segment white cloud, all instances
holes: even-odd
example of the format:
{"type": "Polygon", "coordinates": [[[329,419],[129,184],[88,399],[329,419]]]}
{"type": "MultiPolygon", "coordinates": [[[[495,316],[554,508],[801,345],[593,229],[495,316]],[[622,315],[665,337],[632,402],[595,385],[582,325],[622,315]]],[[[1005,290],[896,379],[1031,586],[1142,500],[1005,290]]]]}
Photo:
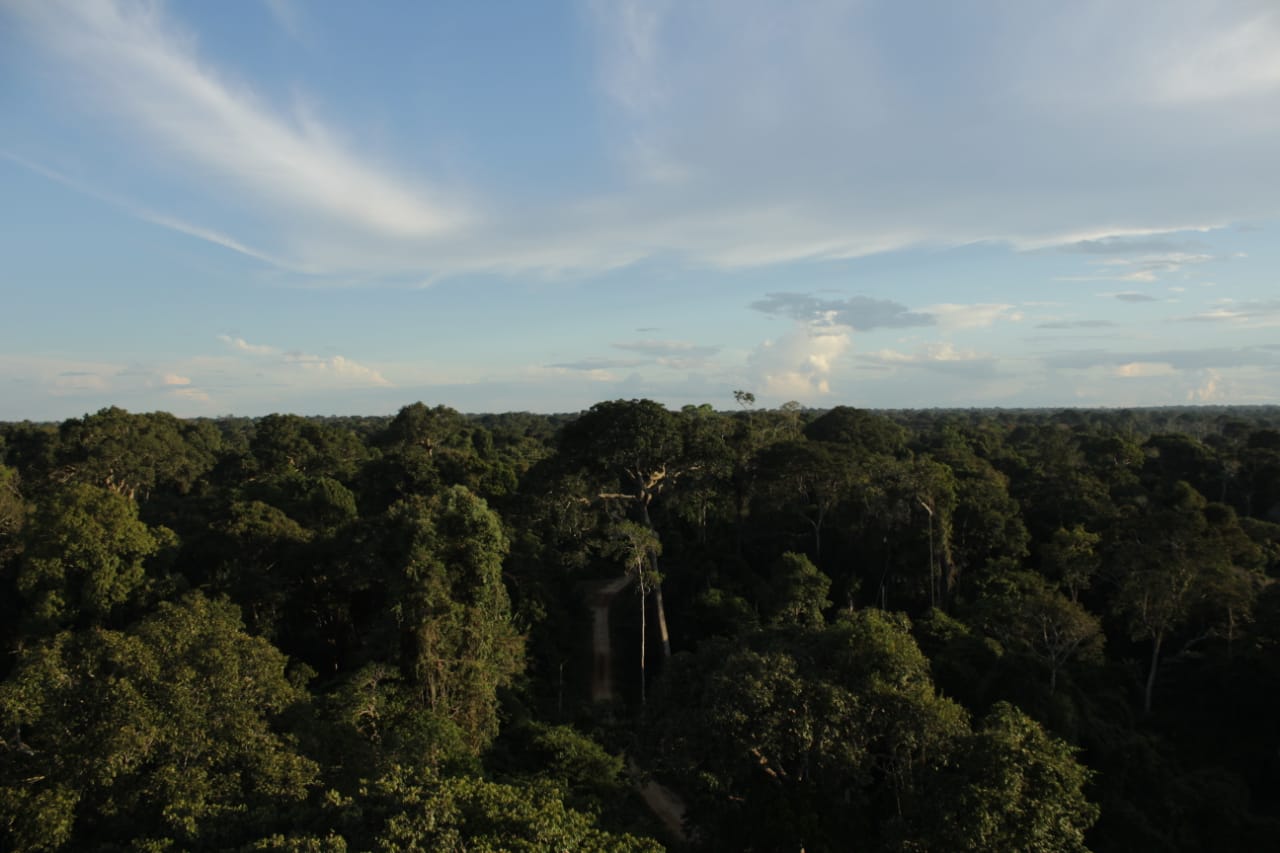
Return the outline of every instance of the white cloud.
{"type": "Polygon", "coordinates": [[[1188,402],[1209,403],[1219,402],[1229,398],[1221,372],[1216,370],[1206,370],[1204,380],[1201,384],[1187,392],[1187,398],[1188,402]]]}
{"type": "Polygon", "coordinates": [[[197,388],[185,387],[178,387],[170,390],[170,395],[183,400],[204,403],[212,402],[209,394],[197,388]]]}
{"type": "Polygon", "coordinates": [[[831,393],[830,382],[835,364],[851,347],[851,330],[846,327],[797,324],[784,335],[775,340],[766,341],[748,357],[748,367],[758,379],[764,395],[782,401],[793,399],[807,401],[831,393]]]}
{"type": "Polygon", "coordinates": [[[393,384],[377,370],[340,355],[326,357],[295,350],[287,352],[276,346],[250,343],[243,338],[222,334],[217,339],[237,352],[263,360],[267,366],[283,366],[291,370],[299,369],[328,379],[339,384],[389,387],[393,384]]]}
{"type": "Polygon", "coordinates": [[[1159,96],[1171,102],[1199,102],[1270,94],[1280,90],[1280,16],[1273,5],[1259,7],[1255,4],[1228,4],[1243,10],[1243,15],[1198,39],[1187,39],[1177,46],[1183,49],[1162,66],[1151,70],[1159,96]]]}
{"type": "Polygon", "coordinates": [[[697,345],[686,341],[668,340],[642,340],[612,344],[615,348],[638,353],[654,358],[658,365],[677,370],[688,370],[704,368],[719,351],[720,347],[697,345]]]}
{"type": "MultiPolygon", "coordinates": [[[[127,206],[152,221],[299,273],[359,281],[382,278],[426,280],[477,270],[502,274],[598,272],[661,255],[681,263],[735,269],[806,259],[843,259],[908,247],[996,241],[1021,248],[1204,228],[1280,215],[1280,178],[1272,166],[1280,141],[1280,113],[1270,107],[1280,73],[1280,24],[1271,0],[1043,4],[987,3],[975,11],[937,10],[926,19],[889,0],[781,5],[765,0],[589,3],[604,108],[590,115],[613,166],[591,185],[555,180],[519,201],[419,185],[411,175],[439,173],[425,162],[384,165],[359,152],[370,140],[334,117],[272,102],[246,65],[218,64],[176,20],[178,9],[137,0],[12,0],[8,3],[69,75],[58,109],[88,100],[79,116],[113,114],[124,121],[92,130],[132,130],[144,166],[156,159],[195,191],[196,201],[162,212],[138,199],[127,206]]],[[[1137,265],[1103,267],[1106,276],[1148,282],[1175,269],[1137,265]]],[[[296,0],[265,0],[286,32],[298,24],[296,0]]],[[[112,172],[107,153],[86,162],[85,173],[112,172]]],[[[369,93],[379,110],[400,108],[393,93],[369,93]]],[[[434,117],[440,126],[472,120],[462,112],[434,117]]],[[[417,147],[430,151],[441,140],[426,138],[417,147]]]]}
{"type": "Polygon", "coordinates": [[[292,38],[300,40],[304,39],[308,33],[308,29],[303,11],[294,0],[264,0],[266,6],[272,17],[284,32],[292,38]]]}
{"type": "Polygon", "coordinates": [[[1014,305],[982,303],[976,304],[957,304],[948,303],[928,306],[921,311],[935,317],[938,325],[945,329],[967,329],[988,327],[998,322],[1021,322],[1025,317],[1014,305]]]}
{"type": "Polygon", "coordinates": [[[161,378],[162,384],[166,386],[187,386],[191,385],[191,378],[173,373],[164,373],[161,378]]]}
{"type": "Polygon", "coordinates": [[[1115,367],[1113,371],[1115,376],[1123,378],[1142,378],[1173,375],[1178,372],[1171,364],[1163,362],[1130,362],[1115,367]]]}
{"type": "Polygon", "coordinates": [[[910,365],[924,365],[936,363],[951,363],[970,362],[989,359],[989,356],[972,350],[959,350],[950,342],[940,342],[925,345],[912,353],[905,353],[890,349],[883,349],[870,354],[874,359],[887,364],[910,365]]]}
{"type": "Polygon", "coordinates": [[[1238,301],[1230,299],[1221,299],[1216,306],[1206,311],[1181,319],[1185,321],[1200,322],[1229,322],[1242,326],[1255,327],[1270,327],[1280,325],[1280,299],[1238,301]]]}
{"type": "Polygon", "coordinates": [[[272,355],[279,354],[280,350],[275,347],[267,345],[252,344],[240,337],[234,337],[224,334],[218,336],[218,339],[232,348],[238,351],[253,355],[272,355]]]}
{"type": "Polygon", "coordinates": [[[378,371],[337,354],[328,358],[299,352],[290,352],[283,355],[286,363],[299,366],[306,370],[314,371],[343,380],[353,381],[360,384],[367,384],[386,387],[392,384],[378,371]]]}
{"type": "Polygon", "coordinates": [[[348,151],[332,131],[315,118],[300,111],[291,122],[244,85],[236,84],[199,57],[196,40],[176,27],[161,6],[129,0],[19,0],[13,6],[73,76],[76,86],[98,109],[114,111],[126,118],[149,154],[171,159],[221,182],[231,181],[241,199],[314,222],[318,218],[373,234],[401,238],[421,238],[453,230],[470,218],[460,207],[439,200],[400,177],[381,170],[348,151]]]}

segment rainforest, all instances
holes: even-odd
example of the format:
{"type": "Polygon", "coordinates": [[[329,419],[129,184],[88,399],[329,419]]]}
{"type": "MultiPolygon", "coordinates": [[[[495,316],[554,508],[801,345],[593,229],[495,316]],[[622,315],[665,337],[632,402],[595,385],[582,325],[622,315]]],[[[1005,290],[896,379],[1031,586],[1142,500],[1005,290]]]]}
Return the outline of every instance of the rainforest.
{"type": "Polygon", "coordinates": [[[392,416],[182,419],[110,408],[60,423],[0,423],[0,847],[17,851],[91,850],[754,851],[1183,851],[1280,849],[1280,409],[1272,407],[912,410],[761,408],[742,390],[731,410],[614,399],[575,414],[469,414],[416,402],[392,416]]]}

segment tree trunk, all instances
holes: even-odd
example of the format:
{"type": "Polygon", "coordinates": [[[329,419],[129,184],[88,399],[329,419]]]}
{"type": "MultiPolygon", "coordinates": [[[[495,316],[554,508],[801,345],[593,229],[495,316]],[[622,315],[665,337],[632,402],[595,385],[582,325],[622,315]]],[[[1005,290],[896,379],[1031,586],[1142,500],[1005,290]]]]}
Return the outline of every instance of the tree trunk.
{"type": "Polygon", "coordinates": [[[1159,658],[1163,636],[1162,631],[1153,638],[1152,652],[1149,673],[1146,682],[1144,694],[1144,713],[1148,715],[1151,713],[1153,692],[1157,674],[1159,658]]]}
{"type": "MultiPolygon", "coordinates": [[[[655,598],[657,618],[664,660],[669,659],[671,654],[668,628],[665,611],[658,561],[656,555],[651,554],[649,560],[653,571],[659,578],[655,584],[653,591],[655,598]]],[[[641,500],[642,518],[645,526],[657,535],[648,511],[648,499],[641,500]]]]}
{"type": "Polygon", "coordinates": [[[654,589],[654,593],[659,632],[663,655],[664,660],[670,659],[671,651],[663,598],[661,583],[658,583],[654,589]]]}
{"type": "Polygon", "coordinates": [[[641,628],[640,633],[640,693],[642,706],[646,703],[646,634],[647,628],[646,615],[647,594],[642,577],[640,587],[641,628]]]}

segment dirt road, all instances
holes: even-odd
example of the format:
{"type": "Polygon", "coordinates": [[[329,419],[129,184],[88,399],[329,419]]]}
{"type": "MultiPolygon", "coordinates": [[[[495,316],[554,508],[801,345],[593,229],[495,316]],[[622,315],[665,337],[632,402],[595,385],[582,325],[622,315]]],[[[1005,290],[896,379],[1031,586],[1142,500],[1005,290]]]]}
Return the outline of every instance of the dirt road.
{"type": "MultiPolygon", "coordinates": [[[[587,594],[587,602],[592,614],[592,641],[593,671],[591,685],[592,701],[605,702],[614,699],[612,672],[612,654],[609,624],[609,613],[613,599],[633,582],[633,576],[627,575],[608,582],[587,594]]],[[[662,822],[674,838],[684,843],[688,840],[683,824],[685,806],[677,795],[652,779],[648,779],[633,759],[628,759],[628,769],[634,784],[649,808],[662,822]]]]}

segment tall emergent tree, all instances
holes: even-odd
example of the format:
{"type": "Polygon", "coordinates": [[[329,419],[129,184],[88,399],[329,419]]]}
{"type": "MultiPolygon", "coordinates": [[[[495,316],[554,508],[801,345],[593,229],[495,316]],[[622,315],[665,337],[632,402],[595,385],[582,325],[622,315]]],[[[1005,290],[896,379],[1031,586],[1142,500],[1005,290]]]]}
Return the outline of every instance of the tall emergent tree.
{"type": "Polygon", "coordinates": [[[462,486],[453,486],[428,499],[414,497],[394,505],[389,512],[390,534],[388,559],[399,568],[392,608],[400,628],[400,667],[426,708],[460,728],[467,743],[477,752],[498,732],[496,689],[507,684],[523,668],[523,640],[512,623],[508,594],[502,581],[502,561],[509,547],[498,518],[481,499],[462,486]]]}
{"type": "MultiPolygon", "coordinates": [[[[673,486],[697,464],[687,459],[684,450],[684,432],[678,417],[658,403],[650,400],[617,401],[598,403],[564,428],[561,437],[561,450],[575,466],[587,471],[593,491],[589,498],[611,505],[619,505],[645,527],[656,532],[651,512],[654,501],[673,486]]],[[[670,657],[670,643],[661,583],[659,579],[653,587],[660,636],[664,657],[670,657]]],[[[655,553],[651,552],[651,570],[660,578],[655,553]]]]}

